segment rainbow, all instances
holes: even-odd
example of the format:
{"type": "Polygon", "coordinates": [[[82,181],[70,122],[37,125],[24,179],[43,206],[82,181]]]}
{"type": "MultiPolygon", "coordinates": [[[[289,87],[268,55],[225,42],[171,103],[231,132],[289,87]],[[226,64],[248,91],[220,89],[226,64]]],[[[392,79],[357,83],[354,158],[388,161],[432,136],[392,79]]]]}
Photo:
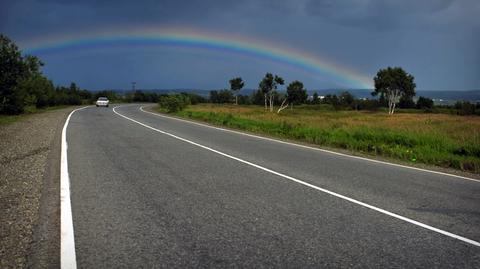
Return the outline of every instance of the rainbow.
{"type": "Polygon", "coordinates": [[[126,46],[164,46],[198,48],[239,54],[289,65],[319,76],[325,76],[333,82],[344,87],[361,88],[372,88],[372,79],[343,66],[310,54],[263,41],[242,36],[220,34],[208,32],[196,29],[162,28],[151,28],[143,27],[139,29],[122,28],[122,31],[106,29],[100,31],[77,34],[73,36],[48,36],[40,40],[35,40],[28,42],[22,46],[27,54],[34,54],[32,55],[55,53],[67,50],[79,50],[88,48],[126,46]]]}

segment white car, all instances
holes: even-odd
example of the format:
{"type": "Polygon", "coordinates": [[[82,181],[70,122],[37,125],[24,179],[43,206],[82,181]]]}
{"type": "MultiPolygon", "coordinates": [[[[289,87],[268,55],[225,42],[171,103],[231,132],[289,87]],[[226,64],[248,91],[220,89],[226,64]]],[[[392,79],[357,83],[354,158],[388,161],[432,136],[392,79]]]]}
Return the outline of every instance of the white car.
{"type": "Polygon", "coordinates": [[[108,98],[104,97],[99,97],[97,101],[96,100],[96,105],[97,107],[102,106],[108,107],[109,106],[109,102],[108,98]]]}

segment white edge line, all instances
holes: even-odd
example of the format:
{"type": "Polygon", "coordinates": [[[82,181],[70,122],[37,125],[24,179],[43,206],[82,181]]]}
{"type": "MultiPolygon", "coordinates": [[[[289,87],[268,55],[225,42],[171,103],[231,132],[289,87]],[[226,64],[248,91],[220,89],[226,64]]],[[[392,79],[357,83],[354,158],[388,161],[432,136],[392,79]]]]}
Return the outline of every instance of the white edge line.
{"type": "Polygon", "coordinates": [[[140,110],[143,112],[151,114],[157,116],[175,120],[206,127],[223,131],[242,135],[275,142],[289,145],[303,148],[313,150],[319,151],[340,156],[368,161],[377,163],[387,165],[405,168],[430,173],[453,177],[472,181],[480,183],[480,180],[463,176],[457,175],[436,171],[414,167],[382,161],[372,159],[368,158],[350,155],[328,150],[294,143],[284,141],[280,140],[246,133],[239,131],[232,130],[200,123],[192,121],[164,115],[148,111],[146,111],[142,108],[146,107],[141,105],[140,110]]]}
{"type": "Polygon", "coordinates": [[[350,202],[373,210],[404,221],[421,227],[444,235],[464,242],[475,246],[480,247],[480,242],[475,241],[434,227],[397,214],[354,199],[314,185],[284,174],[275,171],[270,169],[233,156],[219,151],[184,138],[175,135],[155,128],[118,113],[115,109],[119,107],[119,106],[113,108],[113,112],[122,117],[138,124],[152,130],[185,142],[199,147],[237,161],[256,168],[292,181],[314,189],[331,195],[350,202]]]}
{"type": "Polygon", "coordinates": [[[73,110],[68,116],[66,120],[62,131],[61,150],[60,185],[61,221],[60,240],[61,247],[60,250],[60,264],[62,269],[76,269],[76,258],[74,238],[74,232],[72,215],[70,193],[70,181],[68,169],[67,150],[68,147],[66,139],[67,128],[71,117],[76,111],[86,108],[87,106],[73,110]]]}

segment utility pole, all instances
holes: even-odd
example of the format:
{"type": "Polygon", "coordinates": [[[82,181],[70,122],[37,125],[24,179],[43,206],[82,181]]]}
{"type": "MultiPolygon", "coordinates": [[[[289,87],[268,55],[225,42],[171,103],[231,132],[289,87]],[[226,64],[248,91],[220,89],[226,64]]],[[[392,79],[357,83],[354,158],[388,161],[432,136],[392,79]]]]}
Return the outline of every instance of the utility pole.
{"type": "Polygon", "coordinates": [[[136,82],[132,82],[132,91],[135,92],[135,90],[136,82]]]}

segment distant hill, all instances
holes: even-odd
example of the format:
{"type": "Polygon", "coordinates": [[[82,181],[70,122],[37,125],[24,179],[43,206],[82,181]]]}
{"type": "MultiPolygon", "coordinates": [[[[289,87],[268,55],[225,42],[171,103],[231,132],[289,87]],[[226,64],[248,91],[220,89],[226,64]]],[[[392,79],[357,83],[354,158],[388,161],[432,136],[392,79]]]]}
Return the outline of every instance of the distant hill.
{"type": "Polygon", "coordinates": [[[480,90],[472,90],[468,91],[419,91],[417,92],[417,96],[422,96],[431,98],[438,102],[455,101],[461,100],[468,101],[476,103],[476,102],[480,102],[480,90]]]}
{"type": "MultiPolygon", "coordinates": [[[[463,100],[473,102],[480,102],[480,90],[460,91],[448,90],[450,91],[435,91],[417,90],[416,98],[417,97],[421,96],[430,98],[437,102],[454,102],[459,100],[463,100]]],[[[348,91],[358,98],[373,98],[371,94],[372,90],[366,89],[351,89],[346,91],[348,91]]],[[[337,95],[346,90],[342,89],[325,89],[321,90],[316,91],[320,95],[337,94],[337,95]]],[[[309,91],[309,94],[313,94],[314,91],[309,91]]]]}
{"type": "MultiPolygon", "coordinates": [[[[480,90],[471,90],[467,91],[461,90],[431,91],[421,90],[417,90],[417,97],[422,96],[434,99],[435,103],[446,104],[450,104],[460,100],[468,101],[476,103],[476,102],[480,102],[480,90]]],[[[312,95],[316,91],[320,96],[324,96],[328,94],[334,94],[338,95],[344,91],[348,91],[353,94],[357,98],[375,98],[371,96],[372,89],[320,89],[318,90],[309,90],[307,94],[312,95]]],[[[204,97],[208,97],[210,90],[198,89],[138,89],[146,92],[169,93],[175,93],[186,92],[195,93],[204,97]]],[[[239,94],[246,95],[251,95],[256,89],[243,89],[239,94]]],[[[131,89],[114,89],[114,91],[121,93],[131,92],[131,89]]]]}
{"type": "MultiPolygon", "coordinates": [[[[145,92],[153,92],[161,94],[165,94],[178,93],[185,92],[199,94],[197,95],[208,97],[209,93],[209,90],[195,89],[135,89],[145,92]]],[[[113,89],[113,91],[114,91],[121,94],[127,93],[133,91],[130,89],[113,89]]]]}
{"type": "MultiPolygon", "coordinates": [[[[421,96],[430,98],[434,100],[436,104],[452,104],[458,101],[467,101],[475,103],[480,102],[480,90],[460,91],[451,90],[445,91],[435,91],[417,90],[416,95],[417,98],[421,96]]],[[[321,96],[324,96],[328,94],[334,94],[338,95],[344,91],[348,91],[353,94],[357,98],[374,98],[370,93],[374,90],[366,89],[347,89],[349,90],[341,89],[323,89],[321,90],[317,90],[316,92],[321,96]]],[[[311,96],[315,91],[314,89],[313,91],[308,91],[311,96]]]]}
{"type": "MultiPolygon", "coordinates": [[[[475,90],[463,91],[461,90],[435,91],[417,90],[416,98],[417,97],[421,96],[433,99],[436,103],[453,103],[459,100],[463,100],[473,102],[480,102],[480,90],[475,90]]],[[[324,96],[328,94],[334,94],[338,95],[345,91],[349,91],[351,93],[357,98],[374,98],[370,93],[374,90],[368,89],[322,89],[318,90],[309,90],[307,94],[312,95],[316,91],[320,96],[324,96]]],[[[245,89],[241,91],[241,94],[245,94],[250,95],[255,89],[245,89]]]]}

